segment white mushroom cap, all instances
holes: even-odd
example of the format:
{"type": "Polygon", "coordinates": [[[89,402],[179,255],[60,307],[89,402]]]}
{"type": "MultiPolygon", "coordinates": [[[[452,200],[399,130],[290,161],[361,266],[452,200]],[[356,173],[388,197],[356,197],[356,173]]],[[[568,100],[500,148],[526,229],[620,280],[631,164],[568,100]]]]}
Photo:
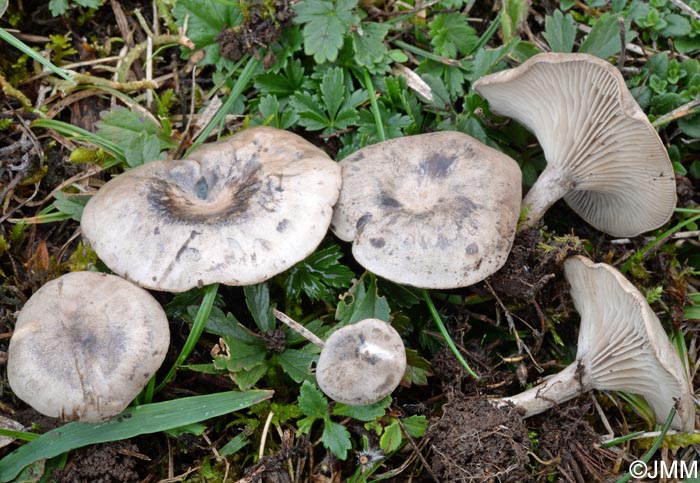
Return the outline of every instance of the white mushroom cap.
{"type": "Polygon", "coordinates": [[[577,360],[566,369],[538,386],[513,397],[503,399],[514,404],[526,417],[541,412],[555,404],[565,401],[589,389],[626,391],[643,396],[654,411],[658,422],[665,421],[676,400],[678,412],[672,423],[672,427],[688,432],[694,429],[695,413],[691,390],[685,367],[670,342],[660,322],[642,295],[619,271],[603,263],[594,263],[581,255],[565,260],[565,275],[571,286],[571,293],[575,306],[581,317],[577,360]]]}
{"type": "Polygon", "coordinates": [[[322,151],[295,134],[267,127],[250,128],[222,141],[201,146],[185,160],[151,162],[128,171],[105,184],[84,208],[81,224],[83,233],[104,263],[114,272],[146,288],[176,292],[217,282],[232,285],[245,285],[259,283],[289,268],[313,252],[326,234],[340,186],[340,167],[322,151]]]}
{"type": "Polygon", "coordinates": [[[467,286],[482,280],[498,270],[506,260],[513,240],[520,209],[521,173],[517,163],[506,155],[481,143],[465,134],[457,132],[439,132],[389,140],[363,148],[341,161],[343,178],[341,194],[334,210],[331,228],[338,237],[346,241],[353,241],[353,254],[358,262],[373,273],[398,283],[425,288],[453,288],[467,286]]]}
{"type": "Polygon", "coordinates": [[[139,393],[163,362],[169,343],[169,328],[166,315],[155,299],[146,291],[116,276],[93,272],[72,272],[46,283],[28,300],[19,315],[8,351],[8,380],[13,391],[17,396],[42,414],[64,420],[99,422],[119,414],[139,393]]]}
{"type": "Polygon", "coordinates": [[[406,367],[405,349],[401,337],[391,325],[379,319],[366,319],[354,324],[345,326],[331,334],[325,343],[317,363],[316,374],[318,385],[325,394],[335,401],[353,405],[366,405],[375,403],[390,394],[401,383],[406,367]]]}
{"type": "Polygon", "coordinates": [[[533,226],[553,203],[563,197],[575,212],[595,228],[615,236],[635,236],[663,225],[671,216],[676,203],[675,179],[671,162],[660,138],[626,86],[622,75],[608,62],[586,54],[547,53],[536,55],[517,68],[495,73],[481,79],[474,84],[474,89],[488,100],[490,108],[496,113],[514,118],[533,132],[542,146],[548,165],[522,203],[528,210],[523,227],[533,226]]]}

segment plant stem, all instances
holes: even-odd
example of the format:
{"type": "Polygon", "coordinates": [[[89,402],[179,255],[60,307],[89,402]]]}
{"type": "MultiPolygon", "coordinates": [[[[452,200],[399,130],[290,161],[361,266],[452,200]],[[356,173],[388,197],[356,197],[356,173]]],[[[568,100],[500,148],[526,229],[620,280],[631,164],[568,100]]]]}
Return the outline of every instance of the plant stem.
{"type": "Polygon", "coordinates": [[[276,309],[272,309],[274,314],[277,319],[287,325],[291,329],[298,333],[309,341],[318,346],[323,348],[325,344],[320,338],[303,326],[282,312],[276,309]]]}
{"type": "Polygon", "coordinates": [[[423,289],[423,297],[435,322],[444,338],[448,346],[459,362],[472,377],[478,381],[479,377],[470,367],[457,348],[447,330],[433,302],[427,289],[423,289]]]}
{"type": "Polygon", "coordinates": [[[159,392],[168,383],[172,380],[177,370],[191,353],[198,341],[203,331],[212,309],[218,290],[219,283],[215,283],[206,287],[203,298],[189,335],[177,359],[165,377],[156,388],[154,392],[159,392]]]}
{"type": "Polygon", "coordinates": [[[381,142],[385,141],[386,137],[380,111],[378,106],[372,81],[369,73],[366,68],[363,73],[364,75],[364,79],[365,87],[368,93],[371,108],[374,118],[378,137],[381,142]]]}

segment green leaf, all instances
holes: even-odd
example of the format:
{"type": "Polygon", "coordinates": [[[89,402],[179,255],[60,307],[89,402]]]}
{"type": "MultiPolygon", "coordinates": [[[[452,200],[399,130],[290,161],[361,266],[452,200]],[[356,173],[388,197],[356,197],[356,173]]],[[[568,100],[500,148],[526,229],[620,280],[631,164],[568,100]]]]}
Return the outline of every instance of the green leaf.
{"type": "Polygon", "coordinates": [[[248,370],[240,370],[230,375],[240,390],[249,390],[266,374],[269,369],[269,361],[262,361],[264,362],[248,370]]]}
{"type": "Polygon", "coordinates": [[[666,27],[662,30],[662,34],[671,38],[684,36],[690,34],[692,31],[692,27],[688,19],[683,16],[672,13],[665,16],[664,19],[667,23],[666,27]]]}
{"type": "Polygon", "coordinates": [[[163,159],[161,155],[161,142],[155,137],[144,132],[140,132],[124,144],[124,151],[127,163],[131,167],[135,167],[154,160],[163,159]]]}
{"type": "Polygon", "coordinates": [[[510,41],[517,35],[521,25],[527,20],[527,16],[530,6],[530,2],[526,0],[505,0],[502,4],[502,14],[500,18],[501,34],[504,44],[510,41]]]}
{"type": "Polygon", "coordinates": [[[215,64],[220,61],[220,47],[216,39],[221,31],[238,25],[244,21],[236,2],[226,2],[202,0],[178,0],[175,4],[172,13],[178,25],[184,28],[187,24],[187,36],[195,45],[197,49],[204,49],[205,56],[201,64],[215,64]]]}
{"type": "Polygon", "coordinates": [[[262,117],[262,121],[260,124],[271,126],[280,129],[287,129],[293,126],[298,120],[298,114],[287,107],[287,103],[280,103],[277,97],[273,95],[269,95],[260,98],[258,109],[262,117]]]}
{"type": "Polygon", "coordinates": [[[413,438],[421,438],[425,433],[429,425],[429,421],[425,416],[421,415],[414,415],[409,417],[401,419],[407,433],[413,438]]]}
{"type": "Polygon", "coordinates": [[[700,139],[700,114],[695,114],[678,120],[678,126],[683,133],[693,138],[700,139]]]}
{"type": "Polygon", "coordinates": [[[546,17],[545,22],[545,30],[542,34],[553,52],[560,52],[569,53],[573,51],[574,44],[576,36],[576,28],[574,20],[571,14],[563,15],[561,11],[557,10],[550,16],[546,17]]]}
{"type": "Polygon", "coordinates": [[[284,371],[297,383],[313,379],[310,369],[312,363],[317,360],[318,355],[303,350],[293,349],[287,349],[275,357],[284,371]]]}
{"type": "Polygon", "coordinates": [[[309,434],[313,424],[318,418],[312,416],[308,416],[301,419],[296,422],[299,432],[305,434],[309,434]]]}
{"type": "Polygon", "coordinates": [[[337,67],[326,70],[323,76],[320,86],[321,98],[324,104],[326,112],[330,119],[335,119],[342,104],[344,99],[345,87],[343,70],[337,67]]]}
{"type": "Polygon", "coordinates": [[[304,48],[307,55],[312,55],[317,64],[335,61],[339,51],[343,44],[344,37],[351,28],[359,23],[359,17],[352,12],[357,4],[357,0],[301,0],[293,6],[296,16],[293,22],[303,25],[304,48]]]}
{"type": "Polygon", "coordinates": [[[148,116],[138,114],[127,109],[119,107],[103,113],[102,118],[97,124],[98,129],[96,135],[118,145],[121,149],[128,165],[134,167],[160,157],[160,152],[176,145],[170,138],[168,133],[148,116]]]}
{"type": "Polygon", "coordinates": [[[68,7],[68,0],[50,0],[48,6],[49,9],[53,17],[63,15],[67,11],[68,7]]]}
{"type": "Polygon", "coordinates": [[[351,37],[352,37],[353,49],[355,54],[354,59],[358,65],[370,68],[379,64],[386,59],[388,50],[384,42],[384,40],[389,29],[389,24],[370,22],[363,22],[360,28],[353,30],[351,37]]]}
{"type": "Polygon", "coordinates": [[[468,55],[478,42],[478,37],[475,30],[469,26],[465,17],[455,14],[439,14],[429,23],[430,29],[431,43],[438,55],[450,58],[456,58],[458,52],[463,55],[468,55]]]}
{"type": "Polygon", "coordinates": [[[380,447],[386,454],[396,451],[401,446],[403,433],[398,421],[394,419],[391,424],[384,428],[384,431],[380,439],[380,447]]]}
{"type": "Polygon", "coordinates": [[[300,59],[295,59],[286,66],[282,72],[276,73],[267,72],[259,75],[255,78],[254,83],[255,88],[262,94],[272,94],[280,98],[290,96],[304,87],[306,77],[300,59]]]}
{"type": "Polygon", "coordinates": [[[271,397],[274,391],[257,390],[243,393],[230,391],[200,396],[181,398],[175,400],[143,405],[129,408],[120,415],[106,422],[93,424],[81,423],[69,423],[46,433],[26,444],[0,460],[0,481],[10,481],[26,466],[38,460],[51,458],[76,448],[104,442],[121,440],[141,435],[169,430],[237,411],[254,405],[271,397]]]}
{"type": "Polygon", "coordinates": [[[343,325],[355,323],[361,320],[369,318],[375,318],[386,321],[390,321],[391,310],[385,297],[378,295],[376,280],[373,274],[368,274],[369,283],[365,288],[364,277],[357,281],[344,296],[342,296],[337,308],[335,318],[343,325]]]}
{"type": "Polygon", "coordinates": [[[467,77],[472,82],[491,72],[518,44],[521,41],[516,37],[511,42],[496,49],[482,49],[476,52],[473,60],[470,65],[470,71],[467,77]]]}
{"type": "Polygon", "coordinates": [[[73,195],[67,198],[64,193],[60,191],[55,191],[53,194],[55,198],[53,205],[60,212],[70,215],[71,218],[76,221],[80,221],[84,207],[92,196],[82,195],[73,195]]]}
{"type": "Polygon", "coordinates": [[[407,366],[402,381],[408,384],[425,385],[428,383],[427,378],[430,374],[431,365],[429,361],[419,355],[417,351],[413,349],[406,349],[407,366]]]}
{"type": "Polygon", "coordinates": [[[325,447],[341,460],[345,460],[347,457],[347,451],[352,447],[350,435],[349,431],[342,425],[334,422],[327,416],[324,421],[324,429],[321,440],[324,446],[325,447]]]}
{"type": "MultiPolygon", "coordinates": [[[[616,16],[607,13],[600,16],[583,42],[580,47],[579,52],[591,54],[604,59],[618,53],[621,47],[620,40],[620,26],[616,16]]],[[[628,30],[628,38],[631,38],[630,32],[628,30]]]]}
{"type": "MultiPolygon", "coordinates": [[[[408,116],[397,112],[393,112],[386,108],[383,104],[379,104],[379,111],[381,114],[382,124],[384,129],[385,139],[400,138],[403,134],[403,128],[411,125],[414,121],[408,116]]],[[[358,131],[361,135],[366,136],[367,143],[370,144],[380,141],[375,120],[371,112],[365,110],[359,111],[358,131]]]]}
{"type": "Polygon", "coordinates": [[[233,455],[239,451],[249,443],[248,437],[245,432],[242,431],[222,447],[218,450],[218,454],[223,457],[233,455]]]}
{"type": "Polygon", "coordinates": [[[332,412],[333,415],[351,417],[358,420],[368,422],[376,420],[384,415],[392,400],[391,396],[386,396],[385,398],[371,405],[357,406],[340,403],[336,403],[332,412]]]}
{"type": "Polygon", "coordinates": [[[355,274],[346,266],[339,262],[343,254],[338,244],[332,244],[313,253],[303,261],[297,264],[286,272],[283,277],[283,285],[288,298],[298,301],[302,292],[313,301],[320,300],[331,303],[337,294],[332,290],[349,287],[355,274]]]}
{"type": "Polygon", "coordinates": [[[326,417],[328,410],[328,401],[321,391],[315,385],[309,381],[304,381],[300,389],[300,393],[298,399],[298,406],[304,415],[320,419],[326,417]]]}
{"type": "Polygon", "coordinates": [[[261,332],[269,331],[274,329],[276,325],[270,302],[269,288],[266,282],[253,285],[244,286],[244,291],[246,304],[257,326],[261,332]]]}
{"type": "Polygon", "coordinates": [[[253,344],[242,341],[235,338],[223,337],[228,349],[228,354],[214,357],[214,361],[216,369],[225,369],[233,373],[243,370],[250,370],[258,365],[263,364],[267,355],[267,351],[262,341],[253,344]]]}

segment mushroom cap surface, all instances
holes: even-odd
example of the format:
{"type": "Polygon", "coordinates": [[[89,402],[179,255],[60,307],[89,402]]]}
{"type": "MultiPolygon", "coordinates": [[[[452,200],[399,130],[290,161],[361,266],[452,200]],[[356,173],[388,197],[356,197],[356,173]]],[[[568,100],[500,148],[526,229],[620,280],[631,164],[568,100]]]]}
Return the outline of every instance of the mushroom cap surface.
{"type": "Polygon", "coordinates": [[[401,337],[391,325],[379,319],[367,319],[345,326],[332,333],[326,341],[319,358],[316,369],[317,382],[322,391],[333,400],[352,405],[366,405],[375,403],[390,394],[399,384],[403,377],[406,367],[405,349],[401,337]]]}
{"type": "Polygon", "coordinates": [[[533,57],[518,67],[485,76],[474,84],[475,90],[488,100],[490,108],[496,113],[514,118],[533,132],[542,146],[548,165],[541,177],[543,181],[534,185],[525,200],[547,196],[547,192],[562,190],[557,185],[565,185],[564,198],[573,210],[587,222],[599,230],[615,236],[635,236],[663,225],[671,216],[676,203],[675,179],[672,165],[662,141],[626,86],[622,74],[608,62],[587,54],[544,53],[533,57]]]}
{"type": "Polygon", "coordinates": [[[267,127],[248,129],[221,141],[201,146],[185,160],[151,162],[125,172],[106,183],[86,205],[81,222],[83,233],[104,263],[114,272],[146,288],[176,292],[218,282],[229,285],[247,285],[261,282],[289,268],[313,252],[326,234],[340,186],[340,167],[322,151],[295,134],[267,127]]]}
{"type": "Polygon", "coordinates": [[[341,161],[343,180],[340,196],[334,210],[331,228],[338,237],[346,241],[353,241],[353,255],[360,264],[375,274],[398,283],[424,288],[453,288],[467,286],[482,280],[498,270],[505,262],[512,244],[520,209],[521,187],[521,172],[516,162],[506,155],[460,132],[437,132],[384,141],[361,149],[341,161]]]}
{"type": "Polygon", "coordinates": [[[601,390],[627,391],[643,396],[655,412],[657,421],[664,422],[674,404],[674,399],[678,400],[678,411],[673,422],[673,427],[685,431],[693,431],[695,416],[693,398],[685,367],[671,343],[659,320],[642,295],[619,271],[604,263],[594,263],[583,256],[575,256],[564,261],[565,275],[571,286],[571,293],[575,306],[581,317],[577,357],[584,366],[585,385],[601,390]]]}
{"type": "Polygon", "coordinates": [[[42,414],[70,421],[99,422],[119,414],[138,394],[161,365],[168,349],[170,335],[167,317],[157,301],[146,291],[116,276],[94,272],[72,272],[46,283],[25,304],[19,315],[8,351],[8,380],[13,391],[17,396],[42,414]]]}

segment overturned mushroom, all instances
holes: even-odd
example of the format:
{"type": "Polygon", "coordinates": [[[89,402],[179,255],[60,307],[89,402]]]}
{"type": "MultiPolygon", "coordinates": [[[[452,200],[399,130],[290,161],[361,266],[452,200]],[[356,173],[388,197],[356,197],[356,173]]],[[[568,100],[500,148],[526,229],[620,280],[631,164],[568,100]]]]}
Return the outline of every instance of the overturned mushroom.
{"type": "Polygon", "coordinates": [[[341,161],[343,180],[340,197],[335,207],[331,227],[335,234],[344,241],[353,241],[353,255],[362,266],[376,274],[395,282],[423,288],[454,288],[470,285],[482,280],[500,268],[506,260],[514,237],[520,204],[521,174],[517,164],[509,157],[460,132],[439,132],[389,140],[363,148],[341,161]]]}
{"type": "Polygon", "coordinates": [[[316,378],[319,386],[324,393],[333,400],[352,405],[367,405],[377,402],[393,392],[402,380],[406,367],[406,358],[404,344],[399,334],[390,324],[378,319],[366,319],[343,327],[332,333],[325,342],[291,319],[283,313],[275,310],[276,317],[313,343],[322,348],[316,368],[316,378]]]}
{"type": "Polygon", "coordinates": [[[498,400],[510,403],[525,417],[540,413],[556,404],[569,400],[590,389],[624,391],[642,395],[652,408],[659,423],[664,421],[677,400],[677,413],[672,424],[674,428],[688,432],[693,431],[695,416],[693,399],[685,368],[670,342],[658,319],[638,290],[619,272],[609,265],[594,262],[580,255],[565,260],[565,275],[571,286],[571,293],[575,306],[581,317],[577,358],[570,366],[537,386],[515,396],[498,400]]]}
{"type": "Polygon", "coordinates": [[[533,132],[541,144],[548,164],[523,201],[526,218],[522,224],[523,228],[533,226],[553,203],[563,197],[575,212],[595,228],[612,235],[629,237],[657,228],[668,221],[676,204],[675,180],[672,165],[664,146],[655,130],[627,88],[621,74],[608,62],[586,54],[545,53],[535,56],[517,68],[491,74],[474,83],[475,90],[489,101],[490,108],[496,113],[514,118],[533,132]]]}
{"type": "Polygon", "coordinates": [[[116,273],[146,288],[177,292],[218,282],[230,285],[247,285],[261,282],[287,269],[313,252],[326,234],[340,186],[340,167],[324,153],[295,134],[267,127],[247,129],[225,140],[199,147],[185,160],[151,162],[128,171],[105,184],[84,208],[81,224],[84,234],[105,264],[116,273]]]}
{"type": "Polygon", "coordinates": [[[8,380],[13,391],[17,396],[42,414],[64,420],[99,422],[119,414],[138,394],[161,365],[169,344],[169,328],[167,318],[162,308],[148,292],[116,276],[93,272],[72,272],[46,283],[28,300],[19,315],[8,351],[8,380]]]}

